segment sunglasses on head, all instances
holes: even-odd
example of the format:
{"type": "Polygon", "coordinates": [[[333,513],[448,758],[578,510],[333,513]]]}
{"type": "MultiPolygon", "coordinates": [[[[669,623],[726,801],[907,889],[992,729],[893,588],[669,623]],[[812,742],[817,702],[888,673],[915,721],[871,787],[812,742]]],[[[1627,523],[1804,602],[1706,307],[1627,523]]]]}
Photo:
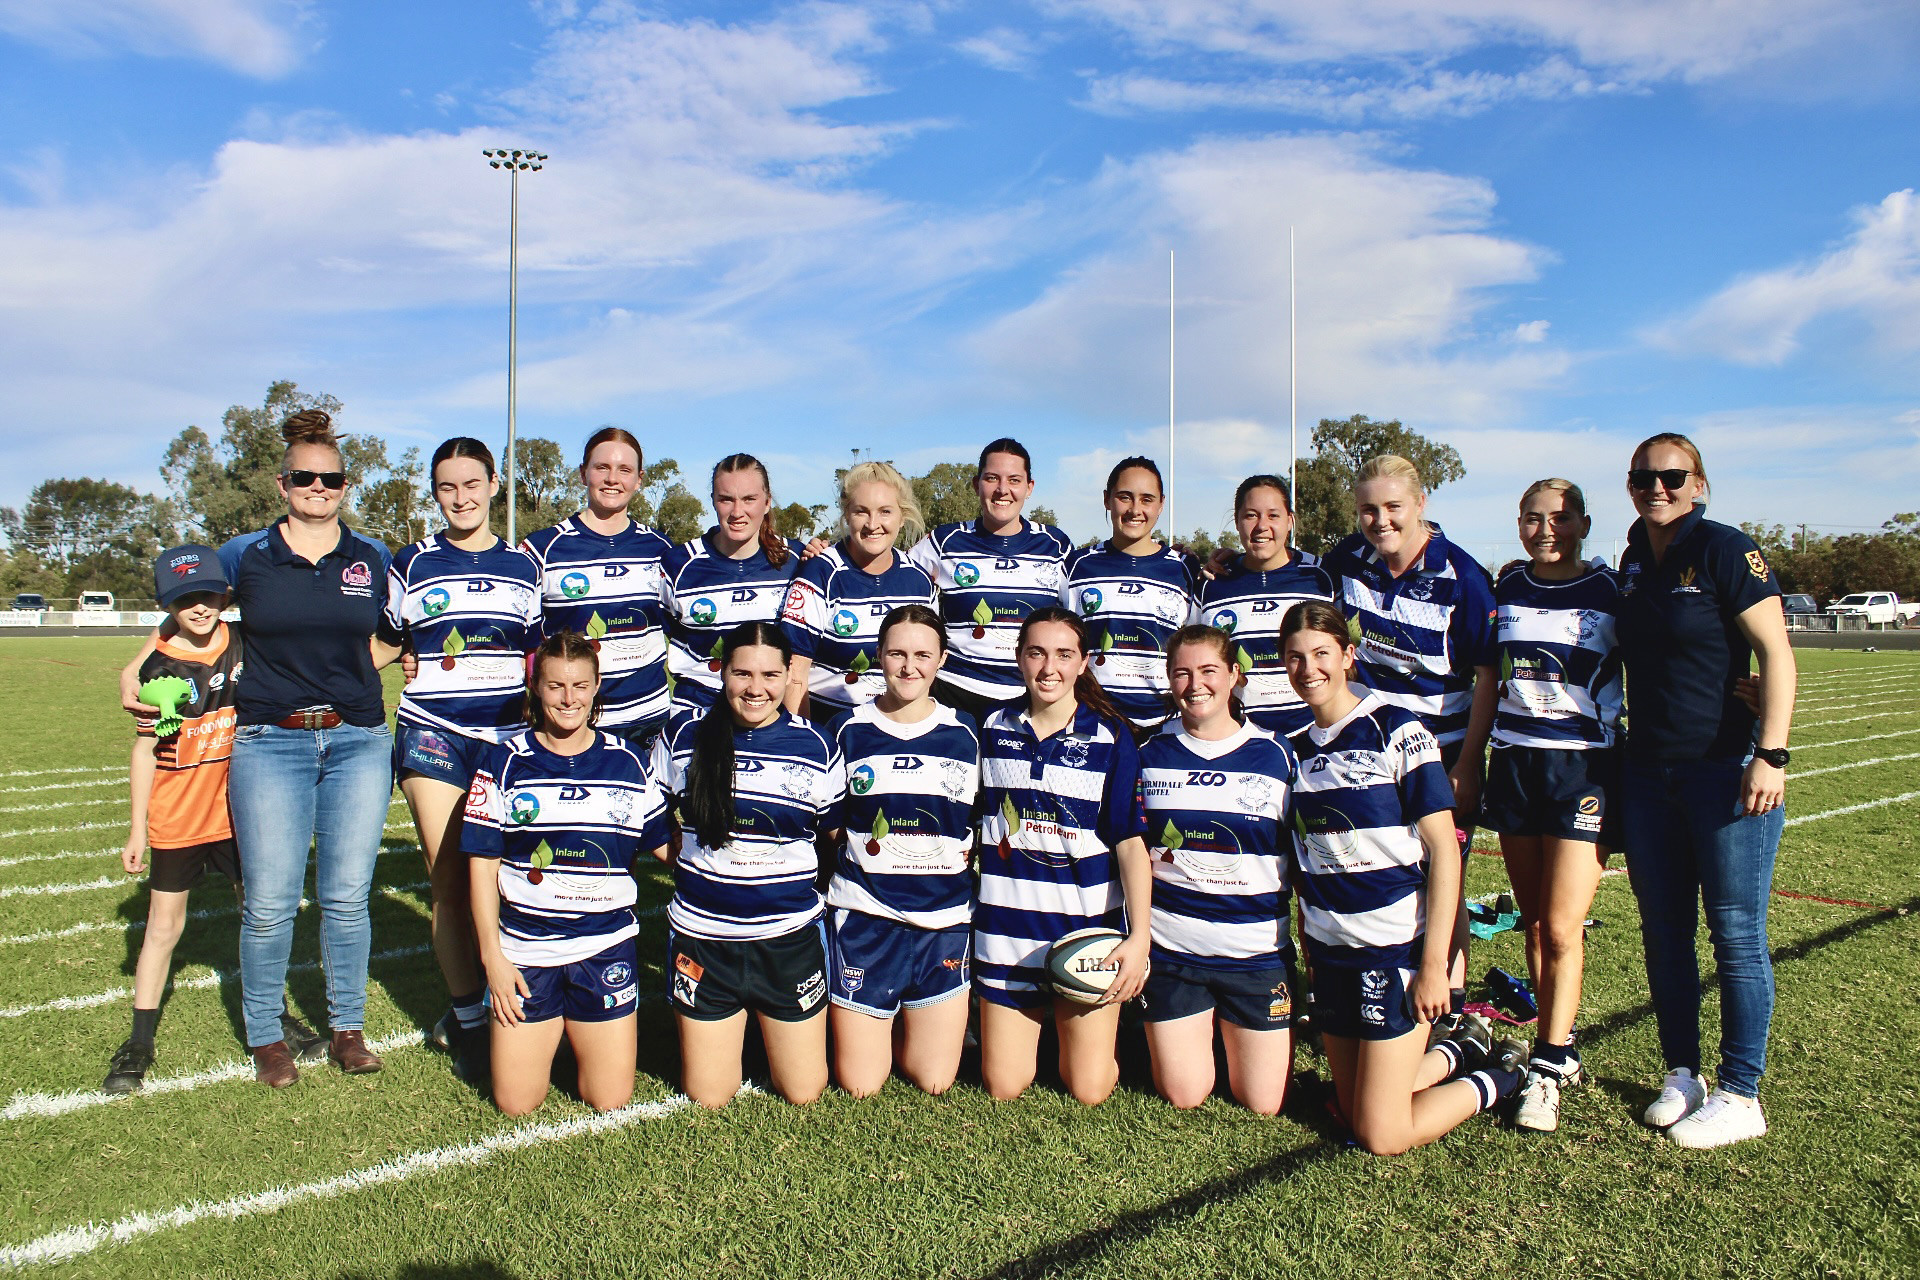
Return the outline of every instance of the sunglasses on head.
{"type": "Polygon", "coordinates": [[[286,483],[289,488],[305,488],[311,486],[317,479],[327,490],[342,490],[346,483],[345,473],[341,471],[317,471],[302,469],[296,469],[283,472],[286,483]]]}
{"type": "Polygon", "coordinates": [[[1633,468],[1627,474],[1627,480],[1630,488],[1640,491],[1651,491],[1657,483],[1667,491],[1676,491],[1682,488],[1693,473],[1690,469],[1673,468],[1657,470],[1653,469],[1633,468]]]}

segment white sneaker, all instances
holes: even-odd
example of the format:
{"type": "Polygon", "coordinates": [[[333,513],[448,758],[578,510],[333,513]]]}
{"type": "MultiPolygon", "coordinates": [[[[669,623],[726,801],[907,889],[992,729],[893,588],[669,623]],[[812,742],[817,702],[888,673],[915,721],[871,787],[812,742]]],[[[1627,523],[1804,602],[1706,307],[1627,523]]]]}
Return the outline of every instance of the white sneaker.
{"type": "Polygon", "coordinates": [[[1698,1110],[1706,1100],[1706,1089],[1703,1083],[1689,1068],[1677,1068],[1665,1076],[1660,1094],[1643,1114],[1644,1123],[1653,1128],[1668,1128],[1698,1110]]]}
{"type": "Polygon", "coordinates": [[[1515,1128],[1544,1133],[1554,1132],[1558,1129],[1562,1080],[1556,1072],[1533,1070],[1528,1073],[1519,1091],[1514,1120],[1515,1128]]]}
{"type": "Polygon", "coordinates": [[[1716,1088],[1703,1105],[1668,1129],[1668,1137],[1677,1145],[1692,1149],[1715,1148],[1766,1135],[1767,1127],[1757,1099],[1747,1099],[1716,1088]]]}

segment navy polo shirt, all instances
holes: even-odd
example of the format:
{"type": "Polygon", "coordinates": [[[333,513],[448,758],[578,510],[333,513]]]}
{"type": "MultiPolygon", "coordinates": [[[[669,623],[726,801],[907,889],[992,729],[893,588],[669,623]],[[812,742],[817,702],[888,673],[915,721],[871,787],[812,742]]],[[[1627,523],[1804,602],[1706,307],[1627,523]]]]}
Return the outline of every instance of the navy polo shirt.
{"type": "Polygon", "coordinates": [[[285,542],[280,522],[266,530],[242,535],[226,543],[218,552],[241,616],[247,667],[237,700],[239,725],[274,723],[299,710],[330,706],[349,724],[371,728],[385,722],[382,687],[368,648],[385,606],[389,550],[382,544],[341,526],[340,541],[316,564],[297,557],[285,542]]]}
{"type": "Polygon", "coordinates": [[[1736,682],[1750,671],[1753,651],[1736,623],[1737,616],[1761,600],[1782,595],[1776,577],[1755,543],[1737,528],[1704,519],[1704,507],[1698,505],[1680,521],[1662,562],[1654,564],[1643,519],[1633,523],[1620,566],[1619,644],[1627,675],[1628,750],[1633,756],[1658,759],[1743,758],[1753,741],[1755,716],[1731,693],[1736,682]]]}

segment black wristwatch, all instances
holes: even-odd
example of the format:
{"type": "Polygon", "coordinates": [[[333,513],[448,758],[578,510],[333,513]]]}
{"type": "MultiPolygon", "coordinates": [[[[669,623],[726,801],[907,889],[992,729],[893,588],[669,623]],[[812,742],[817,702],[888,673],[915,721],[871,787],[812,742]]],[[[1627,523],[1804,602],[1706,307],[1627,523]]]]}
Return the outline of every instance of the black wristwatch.
{"type": "Polygon", "coordinates": [[[1766,749],[1756,746],[1753,752],[1754,758],[1779,769],[1785,769],[1790,761],[1790,752],[1785,748],[1766,749]]]}

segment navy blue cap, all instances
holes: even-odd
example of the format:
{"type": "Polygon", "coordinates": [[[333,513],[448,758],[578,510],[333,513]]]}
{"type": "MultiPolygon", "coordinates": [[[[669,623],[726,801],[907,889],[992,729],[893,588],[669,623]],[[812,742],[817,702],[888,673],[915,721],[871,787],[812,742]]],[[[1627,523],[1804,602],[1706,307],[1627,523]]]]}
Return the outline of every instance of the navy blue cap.
{"type": "Polygon", "coordinates": [[[213,548],[198,544],[187,544],[163,552],[155,561],[156,598],[161,606],[167,606],[180,597],[193,592],[229,591],[229,586],[217,552],[213,548]]]}

